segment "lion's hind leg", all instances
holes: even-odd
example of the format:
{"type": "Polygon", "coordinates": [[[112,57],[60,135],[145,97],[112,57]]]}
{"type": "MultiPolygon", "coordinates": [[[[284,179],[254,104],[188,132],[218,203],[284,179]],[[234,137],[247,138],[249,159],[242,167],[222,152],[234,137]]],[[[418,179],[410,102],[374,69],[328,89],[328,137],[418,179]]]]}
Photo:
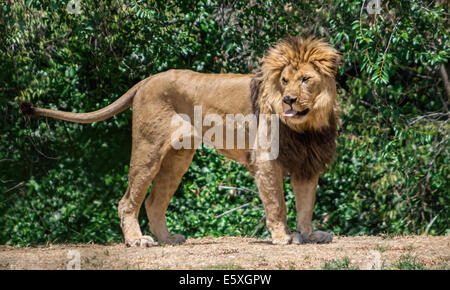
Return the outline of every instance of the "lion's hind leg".
{"type": "Polygon", "coordinates": [[[185,237],[181,235],[170,235],[167,227],[165,214],[170,201],[178,186],[184,174],[188,169],[195,153],[195,149],[183,149],[179,150],[171,149],[162,162],[161,167],[153,182],[151,191],[145,202],[146,211],[149,221],[150,230],[156,237],[159,243],[168,244],[177,244],[185,242],[185,237]]]}
{"type": "Polygon", "coordinates": [[[123,233],[125,242],[127,246],[133,246],[148,247],[155,244],[151,236],[143,236],[141,232],[138,220],[138,216],[141,205],[144,200],[150,184],[159,170],[161,165],[161,160],[168,150],[166,146],[157,146],[141,139],[133,144],[128,180],[128,187],[126,193],[119,202],[118,211],[121,223],[120,223],[123,233]]]}

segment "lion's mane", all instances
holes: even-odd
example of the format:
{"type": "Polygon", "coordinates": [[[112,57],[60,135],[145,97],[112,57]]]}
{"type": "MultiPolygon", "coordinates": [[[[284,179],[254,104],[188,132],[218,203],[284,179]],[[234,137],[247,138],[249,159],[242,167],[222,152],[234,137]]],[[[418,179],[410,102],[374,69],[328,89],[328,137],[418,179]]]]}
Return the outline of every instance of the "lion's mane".
{"type": "MultiPolygon", "coordinates": [[[[290,37],[269,49],[263,59],[261,67],[255,71],[251,83],[251,95],[252,109],[259,119],[259,113],[268,114],[278,113],[273,111],[272,102],[280,100],[279,80],[282,70],[289,64],[297,65],[303,63],[310,63],[323,76],[334,80],[340,60],[339,53],[324,41],[310,38],[304,39],[297,37],[290,37]]],[[[335,101],[322,118],[327,118],[327,125],[317,129],[307,125],[301,130],[294,130],[280,121],[279,150],[278,160],[289,174],[294,174],[302,178],[308,179],[313,175],[324,171],[327,165],[332,163],[336,152],[337,126],[339,121],[335,101]]]]}

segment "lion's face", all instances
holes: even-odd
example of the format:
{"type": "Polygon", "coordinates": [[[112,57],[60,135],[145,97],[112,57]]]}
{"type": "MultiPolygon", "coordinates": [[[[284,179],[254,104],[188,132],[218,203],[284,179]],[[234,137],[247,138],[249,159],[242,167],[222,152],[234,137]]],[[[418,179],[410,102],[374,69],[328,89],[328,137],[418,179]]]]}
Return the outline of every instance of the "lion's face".
{"type": "Polygon", "coordinates": [[[313,129],[318,130],[328,125],[330,115],[334,109],[336,92],[335,77],[339,60],[339,54],[329,44],[320,40],[292,38],[278,44],[268,52],[264,60],[263,71],[267,80],[264,87],[265,95],[260,104],[263,108],[265,101],[267,110],[279,115],[282,122],[294,130],[301,131],[313,129]]]}
{"type": "Polygon", "coordinates": [[[321,82],[322,82],[320,74],[316,72],[311,64],[307,63],[306,64],[296,65],[288,65],[282,72],[279,81],[281,90],[282,112],[280,115],[285,118],[302,120],[309,112],[313,108],[315,96],[319,95],[321,82]]]}
{"type": "Polygon", "coordinates": [[[309,129],[319,129],[324,126],[328,125],[328,117],[333,109],[335,98],[335,93],[333,89],[334,81],[330,78],[325,76],[315,69],[313,64],[309,63],[302,63],[298,64],[288,64],[282,71],[276,85],[279,91],[278,98],[271,100],[275,102],[271,105],[275,111],[280,117],[281,121],[297,131],[309,129]]]}

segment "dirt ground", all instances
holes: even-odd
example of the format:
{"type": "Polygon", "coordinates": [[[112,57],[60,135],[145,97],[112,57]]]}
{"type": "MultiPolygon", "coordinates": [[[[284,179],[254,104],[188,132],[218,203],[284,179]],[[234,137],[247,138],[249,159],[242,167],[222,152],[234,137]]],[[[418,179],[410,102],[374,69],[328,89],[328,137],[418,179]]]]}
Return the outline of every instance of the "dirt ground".
{"type": "Polygon", "coordinates": [[[450,236],[402,236],[389,238],[376,236],[359,236],[357,237],[334,237],[332,243],[319,245],[311,244],[276,246],[271,244],[267,241],[248,238],[236,237],[189,239],[185,244],[173,246],[166,245],[147,248],[128,248],[122,244],[101,245],[89,244],[63,244],[21,248],[0,245],[0,269],[64,269],[78,267],[82,269],[257,269],[369,269],[408,269],[412,268],[427,269],[450,269],[449,263],[450,255],[450,236]]]}

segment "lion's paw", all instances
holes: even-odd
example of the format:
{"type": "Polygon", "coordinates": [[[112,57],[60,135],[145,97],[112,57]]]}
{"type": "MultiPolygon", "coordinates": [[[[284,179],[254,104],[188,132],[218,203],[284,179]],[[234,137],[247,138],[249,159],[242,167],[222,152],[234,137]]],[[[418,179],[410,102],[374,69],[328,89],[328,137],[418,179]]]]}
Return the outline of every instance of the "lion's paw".
{"type": "Polygon", "coordinates": [[[272,238],[272,244],[277,245],[286,245],[291,243],[292,239],[293,238],[289,235],[287,235],[281,238],[272,238]]]}
{"type": "Polygon", "coordinates": [[[308,236],[304,233],[294,232],[291,234],[292,238],[292,242],[293,244],[312,243],[330,243],[332,240],[332,234],[326,232],[320,231],[315,231],[308,236]]]}
{"type": "Polygon", "coordinates": [[[301,233],[297,232],[294,232],[291,234],[292,238],[292,244],[302,244],[304,241],[304,239],[301,233]]]}
{"type": "Polygon", "coordinates": [[[306,244],[307,243],[329,243],[331,242],[333,237],[332,234],[326,232],[320,231],[315,231],[305,239],[306,244]]]}
{"type": "Polygon", "coordinates": [[[183,235],[177,234],[170,236],[166,239],[162,241],[159,242],[162,244],[175,245],[184,243],[186,240],[186,239],[183,235]]]}
{"type": "Polygon", "coordinates": [[[155,245],[155,243],[152,237],[148,236],[142,236],[139,238],[131,241],[127,241],[126,244],[127,247],[139,247],[143,248],[148,247],[155,245]]]}

